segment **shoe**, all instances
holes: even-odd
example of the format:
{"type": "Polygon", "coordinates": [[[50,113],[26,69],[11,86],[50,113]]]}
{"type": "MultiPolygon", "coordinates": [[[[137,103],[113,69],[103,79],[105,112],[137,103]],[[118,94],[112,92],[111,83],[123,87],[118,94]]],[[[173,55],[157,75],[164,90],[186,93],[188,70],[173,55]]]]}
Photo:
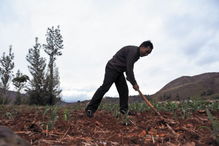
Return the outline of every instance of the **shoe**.
{"type": "Polygon", "coordinates": [[[87,117],[92,118],[94,115],[93,111],[91,110],[86,110],[86,113],[87,117]]]}
{"type": "Polygon", "coordinates": [[[120,113],[124,115],[128,115],[133,116],[135,115],[135,113],[130,111],[120,110],[120,113]]]}
{"type": "Polygon", "coordinates": [[[127,111],[123,110],[120,110],[120,113],[124,115],[127,114],[127,111]]]}

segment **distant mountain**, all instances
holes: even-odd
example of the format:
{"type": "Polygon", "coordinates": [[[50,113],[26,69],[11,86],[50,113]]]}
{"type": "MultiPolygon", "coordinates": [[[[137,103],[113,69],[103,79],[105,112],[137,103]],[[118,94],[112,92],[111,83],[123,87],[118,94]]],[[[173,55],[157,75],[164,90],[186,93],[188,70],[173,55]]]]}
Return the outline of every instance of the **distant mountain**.
{"type": "MultiPolygon", "coordinates": [[[[17,96],[17,92],[8,90],[9,91],[6,91],[7,98],[9,99],[9,104],[14,104],[17,96]]],[[[70,104],[71,103],[66,102],[62,100],[58,102],[57,101],[56,105],[62,106],[70,104]]],[[[3,89],[1,87],[0,90],[0,98],[2,94],[3,93],[3,89]]],[[[22,94],[22,97],[26,97],[27,99],[27,94],[22,94]]]]}
{"type": "MultiPolygon", "coordinates": [[[[17,93],[13,91],[6,91],[7,98],[9,99],[9,103],[11,104],[15,102],[14,101],[16,100],[16,95],[17,93]]],[[[2,87],[1,89],[0,87],[0,97],[2,95],[3,91],[2,87]]]]}
{"type": "Polygon", "coordinates": [[[213,72],[211,73],[206,73],[198,75],[192,76],[183,76],[174,80],[170,82],[166,85],[163,88],[153,95],[152,94],[152,98],[155,98],[159,100],[180,100],[194,98],[194,97],[201,98],[219,98],[219,73],[217,72],[213,72]]]}
{"type": "MultiPolygon", "coordinates": [[[[102,103],[117,104],[119,104],[119,97],[104,97],[101,102],[102,103]]],[[[142,98],[139,96],[130,96],[129,99],[129,103],[131,103],[144,102],[142,98]]],[[[84,100],[86,101],[76,102],[79,103],[87,104],[87,103],[91,100],[84,100]]]]}
{"type": "MultiPolygon", "coordinates": [[[[211,72],[213,73],[204,73],[199,75],[191,76],[183,76],[174,80],[170,82],[166,85],[160,90],[156,93],[152,95],[147,95],[146,97],[153,100],[154,99],[158,101],[171,100],[181,100],[197,98],[208,99],[219,99],[219,73],[215,72],[211,72]]],[[[102,103],[113,103],[118,104],[119,102],[119,98],[117,97],[104,97],[102,101],[102,103]]],[[[144,102],[142,98],[140,96],[136,95],[137,96],[130,96],[129,99],[129,103],[144,102]]],[[[80,102],[82,103],[87,103],[90,101],[88,100],[84,101],[80,102]]]]}
{"type": "MultiPolygon", "coordinates": [[[[204,73],[199,75],[191,76],[183,76],[174,80],[170,82],[166,85],[160,90],[156,93],[147,97],[158,100],[158,101],[163,100],[181,100],[194,98],[213,99],[219,99],[219,73],[217,72],[214,72],[210,73],[204,73]]],[[[102,101],[104,103],[113,103],[118,104],[119,102],[119,98],[117,97],[104,97],[102,101]]],[[[140,96],[136,95],[137,96],[130,96],[129,99],[129,103],[144,102],[140,96]]],[[[16,92],[12,91],[7,92],[12,104],[15,100],[16,96],[16,92]]],[[[56,105],[68,105],[72,103],[67,103],[63,101],[61,101],[56,105]]],[[[90,101],[88,100],[84,101],[79,101],[74,104],[81,103],[86,103],[90,101]]],[[[2,91],[2,89],[0,89],[0,94],[2,91]]]]}
{"type": "MultiPolygon", "coordinates": [[[[116,97],[105,97],[104,99],[103,97],[102,103],[115,103],[116,104],[117,103],[118,105],[119,101],[119,98],[118,97],[114,98],[116,97]]],[[[143,102],[143,99],[139,96],[130,96],[129,99],[129,103],[143,102]]]]}

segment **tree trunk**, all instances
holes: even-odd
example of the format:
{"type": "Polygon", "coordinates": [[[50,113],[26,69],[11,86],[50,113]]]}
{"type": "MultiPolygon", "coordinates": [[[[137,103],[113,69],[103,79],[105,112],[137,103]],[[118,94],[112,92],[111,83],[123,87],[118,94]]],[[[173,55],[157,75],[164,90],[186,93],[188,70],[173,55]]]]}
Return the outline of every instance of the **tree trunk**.
{"type": "Polygon", "coordinates": [[[55,103],[55,98],[53,94],[53,63],[54,63],[53,59],[53,55],[51,55],[50,58],[50,74],[49,89],[50,101],[50,105],[54,105],[55,103]]]}

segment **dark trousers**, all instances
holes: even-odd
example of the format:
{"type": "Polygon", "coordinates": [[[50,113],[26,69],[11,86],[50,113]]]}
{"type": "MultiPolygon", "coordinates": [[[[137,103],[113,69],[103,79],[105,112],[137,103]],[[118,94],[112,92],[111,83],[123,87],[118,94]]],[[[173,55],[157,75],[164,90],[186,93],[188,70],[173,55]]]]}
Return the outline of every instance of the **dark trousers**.
{"type": "Polygon", "coordinates": [[[99,106],[102,99],[105,94],[110,88],[113,83],[115,83],[117,90],[119,94],[120,104],[120,111],[122,110],[127,111],[128,109],[128,88],[125,77],[124,76],[123,72],[119,72],[115,70],[111,69],[106,66],[105,73],[105,75],[103,83],[97,90],[93,96],[91,100],[88,105],[87,104],[86,110],[91,110],[94,112],[98,109],[98,105],[99,106]]]}

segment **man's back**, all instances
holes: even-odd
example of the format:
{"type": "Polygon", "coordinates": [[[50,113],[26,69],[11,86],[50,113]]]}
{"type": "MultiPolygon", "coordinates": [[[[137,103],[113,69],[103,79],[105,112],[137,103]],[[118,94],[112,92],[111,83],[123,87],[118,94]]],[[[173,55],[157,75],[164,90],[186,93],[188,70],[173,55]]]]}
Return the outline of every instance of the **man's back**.
{"type": "Polygon", "coordinates": [[[139,47],[135,46],[126,46],[122,48],[113,56],[113,58],[109,60],[107,65],[111,68],[116,70],[120,72],[128,71],[127,70],[127,62],[130,61],[132,62],[130,63],[132,63],[136,62],[139,58],[140,56],[139,47]]]}
{"type": "Polygon", "coordinates": [[[139,59],[140,55],[140,51],[139,47],[135,46],[126,46],[122,48],[113,56],[113,58],[112,59],[108,61],[107,66],[108,67],[111,69],[113,69],[119,72],[126,72],[127,78],[132,84],[135,84],[136,82],[133,71],[134,63],[139,59]]]}

